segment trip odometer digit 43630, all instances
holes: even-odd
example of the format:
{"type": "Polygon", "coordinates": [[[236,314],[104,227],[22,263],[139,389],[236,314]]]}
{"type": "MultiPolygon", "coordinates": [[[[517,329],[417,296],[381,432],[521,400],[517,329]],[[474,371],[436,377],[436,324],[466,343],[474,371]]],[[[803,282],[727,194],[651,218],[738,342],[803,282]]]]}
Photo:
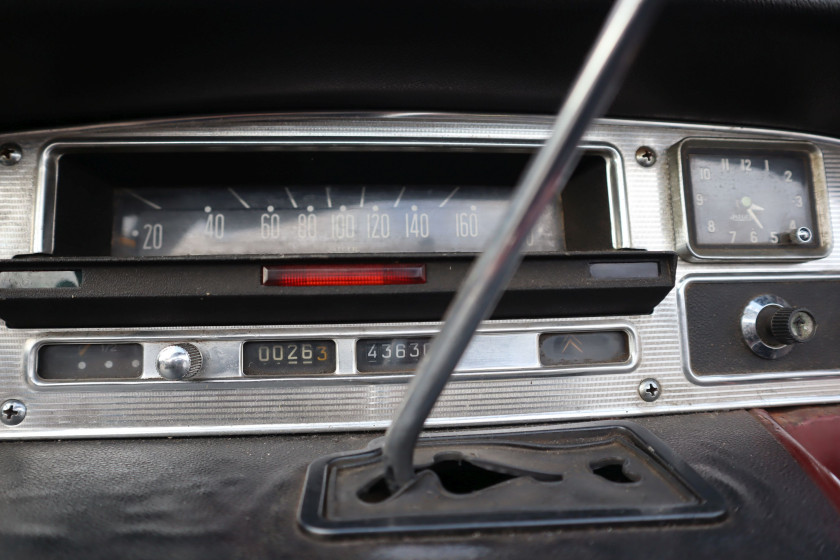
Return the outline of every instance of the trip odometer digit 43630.
{"type": "Polygon", "coordinates": [[[828,249],[827,205],[822,159],[818,150],[810,144],[796,143],[726,141],[691,139],[678,144],[679,193],[677,215],[682,217],[683,227],[678,233],[683,256],[691,260],[716,259],[744,259],[801,260],[826,256],[828,249]]]}
{"type": "Polygon", "coordinates": [[[357,341],[356,349],[358,370],[362,373],[392,373],[413,372],[428,350],[432,337],[414,337],[410,338],[364,339],[357,341]]]}

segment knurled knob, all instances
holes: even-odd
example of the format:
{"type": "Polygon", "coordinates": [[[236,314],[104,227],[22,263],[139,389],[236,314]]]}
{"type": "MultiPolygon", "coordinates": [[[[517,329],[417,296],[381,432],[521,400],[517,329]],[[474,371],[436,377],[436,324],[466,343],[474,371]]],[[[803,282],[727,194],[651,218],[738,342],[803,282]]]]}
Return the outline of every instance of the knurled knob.
{"type": "Polygon", "coordinates": [[[770,320],[770,333],[779,343],[786,344],[802,343],[810,341],[814,336],[816,332],[817,324],[813,315],[809,310],[802,308],[782,307],[775,311],[770,320]]]}
{"type": "Polygon", "coordinates": [[[181,380],[193,377],[201,370],[203,363],[203,359],[199,350],[195,345],[188,343],[180,343],[176,345],[167,346],[159,352],[156,362],[156,367],[159,374],[166,379],[177,380],[181,380]]]}

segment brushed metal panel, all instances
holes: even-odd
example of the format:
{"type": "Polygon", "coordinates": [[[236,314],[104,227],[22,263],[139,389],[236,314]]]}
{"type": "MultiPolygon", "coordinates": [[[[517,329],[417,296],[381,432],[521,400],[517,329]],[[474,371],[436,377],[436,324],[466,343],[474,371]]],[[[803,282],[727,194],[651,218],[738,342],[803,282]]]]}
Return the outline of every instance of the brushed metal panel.
{"type": "MultiPolygon", "coordinates": [[[[285,327],[218,327],[186,329],[150,329],[140,332],[112,330],[66,330],[51,332],[0,328],[0,399],[19,398],[29,407],[26,419],[19,427],[0,427],[0,438],[111,437],[228,434],[368,429],[386,427],[402,396],[405,382],[397,378],[378,382],[348,376],[340,382],[252,383],[220,379],[198,384],[173,382],[162,386],[90,390],[83,387],[40,387],[27,380],[26,348],[47,337],[138,336],[168,340],[190,340],[190,336],[226,339],[237,336],[317,332],[311,325],[285,327]]],[[[694,383],[684,374],[683,321],[674,290],[651,315],[619,318],[637,332],[638,366],[630,372],[540,376],[525,372],[518,376],[494,377],[481,371],[458,378],[448,385],[429,422],[430,427],[561,420],[840,401],[840,379],[828,377],[707,386],[694,383]],[[663,388],[661,398],[650,404],[640,400],[637,390],[640,380],[655,377],[663,388]]],[[[18,142],[25,154],[17,166],[0,167],[0,259],[29,252],[38,246],[43,224],[36,209],[50,171],[39,155],[55,143],[117,141],[121,142],[215,140],[222,144],[257,144],[262,142],[366,144],[370,142],[409,145],[503,145],[536,146],[547,137],[551,117],[382,113],[358,115],[332,114],[227,117],[125,124],[5,135],[0,140],[18,142]]],[[[600,120],[586,133],[586,143],[611,145],[622,158],[626,215],[620,226],[624,245],[652,250],[673,250],[675,246],[668,149],[686,137],[810,141],[823,152],[832,229],[836,237],[840,229],[840,140],[804,134],[729,127],[609,120],[600,120]],[[654,149],[659,159],[648,169],[634,163],[635,150],[643,144],[654,149]]],[[[740,276],[839,273],[840,251],[835,247],[827,258],[803,263],[678,263],[678,282],[688,275],[740,276]]],[[[352,358],[352,335],[366,329],[393,332],[435,330],[435,324],[334,325],[329,328],[348,337],[337,347],[340,369],[352,358]]],[[[616,320],[597,318],[485,323],[483,332],[524,329],[583,328],[616,320]]]]}

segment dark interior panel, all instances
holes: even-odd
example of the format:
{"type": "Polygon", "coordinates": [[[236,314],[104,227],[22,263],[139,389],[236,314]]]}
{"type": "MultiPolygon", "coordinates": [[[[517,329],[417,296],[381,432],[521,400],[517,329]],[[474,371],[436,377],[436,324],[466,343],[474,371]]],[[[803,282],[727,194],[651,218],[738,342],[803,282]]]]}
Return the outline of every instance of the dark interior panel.
{"type": "Polygon", "coordinates": [[[688,285],[685,292],[687,322],[693,327],[688,332],[692,370],[699,375],[723,375],[771,372],[779,373],[797,371],[834,370],[839,366],[837,350],[840,339],[840,280],[811,280],[793,279],[778,281],[712,282],[694,282],[688,285]],[[774,360],[764,359],[754,354],[744,341],[741,329],[741,314],[752,299],[765,294],[778,295],[795,306],[813,310],[817,323],[817,332],[812,342],[798,345],[789,355],[774,360]]]}
{"type": "MultiPolygon", "coordinates": [[[[283,111],[368,110],[554,113],[609,7],[609,0],[488,0],[408,0],[403,2],[320,0],[273,2],[269,0],[192,0],[175,4],[165,0],[122,2],[35,0],[5,1],[0,45],[4,54],[0,131],[144,118],[283,111]]],[[[673,0],[668,3],[610,111],[610,116],[768,126],[840,134],[840,107],[835,100],[840,84],[840,5],[826,0],[673,0]]]]}
{"type": "Polygon", "coordinates": [[[377,433],[254,437],[35,442],[7,442],[0,444],[0,533],[0,544],[19,558],[193,558],[205,560],[239,558],[484,558],[503,559],[577,557],[597,559],[682,558],[836,559],[840,554],[840,516],[793,459],[751,415],[742,411],[638,419],[639,423],[657,435],[722,495],[730,514],[724,521],[700,526],[672,526],[663,531],[648,527],[628,527],[597,531],[589,529],[494,531],[412,537],[322,539],[304,534],[295,522],[306,466],[312,461],[327,454],[364,448],[377,433]]]}

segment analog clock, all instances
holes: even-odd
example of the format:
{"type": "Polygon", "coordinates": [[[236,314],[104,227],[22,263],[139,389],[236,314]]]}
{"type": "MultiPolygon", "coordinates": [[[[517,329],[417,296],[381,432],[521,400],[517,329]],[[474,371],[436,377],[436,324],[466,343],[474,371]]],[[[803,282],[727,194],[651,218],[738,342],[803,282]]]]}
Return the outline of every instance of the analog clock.
{"type": "Polygon", "coordinates": [[[825,256],[829,251],[827,204],[823,165],[820,153],[813,145],[803,143],[690,139],[680,143],[676,149],[678,190],[676,214],[681,225],[678,229],[678,245],[684,258],[688,260],[803,260],[825,256]]]}

